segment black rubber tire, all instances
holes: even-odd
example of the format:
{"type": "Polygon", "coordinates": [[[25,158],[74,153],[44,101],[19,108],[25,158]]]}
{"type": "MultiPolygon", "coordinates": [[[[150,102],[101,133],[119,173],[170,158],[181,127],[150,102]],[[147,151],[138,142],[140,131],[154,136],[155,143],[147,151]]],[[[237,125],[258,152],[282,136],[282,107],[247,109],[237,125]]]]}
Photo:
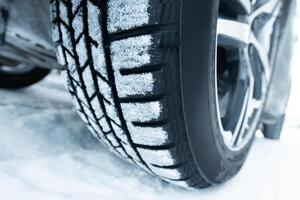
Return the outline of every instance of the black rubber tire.
{"type": "Polygon", "coordinates": [[[101,141],[120,156],[150,172],[168,181],[184,187],[195,188],[203,188],[224,182],[235,175],[241,167],[248,153],[252,140],[241,151],[231,151],[226,147],[217,127],[216,109],[213,82],[215,53],[216,25],[219,2],[215,0],[208,1],[186,0],[155,0],[143,1],[130,0],[110,1],[88,0],[51,0],[54,40],[56,42],[59,64],[69,67],[66,73],[69,89],[79,114],[86,123],[93,134],[101,141]],[[153,84],[149,87],[149,80],[153,84]]]}
{"type": "Polygon", "coordinates": [[[23,73],[17,74],[8,73],[2,72],[0,70],[0,88],[7,89],[19,89],[27,87],[36,83],[40,81],[46,77],[50,72],[52,70],[40,68],[36,67],[29,71],[23,73]]]}

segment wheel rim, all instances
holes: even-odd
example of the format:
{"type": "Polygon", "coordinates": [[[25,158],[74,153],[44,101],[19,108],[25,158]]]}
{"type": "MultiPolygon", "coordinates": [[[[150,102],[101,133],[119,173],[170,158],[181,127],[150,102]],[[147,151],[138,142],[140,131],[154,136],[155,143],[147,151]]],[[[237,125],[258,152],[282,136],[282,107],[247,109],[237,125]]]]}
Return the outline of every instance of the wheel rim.
{"type": "Polygon", "coordinates": [[[0,72],[6,74],[12,74],[14,75],[23,74],[30,71],[34,68],[35,68],[35,66],[30,64],[24,63],[20,64],[10,65],[0,65],[0,72]]]}
{"type": "Polygon", "coordinates": [[[279,21],[282,4],[281,0],[231,0],[240,8],[244,11],[244,15],[229,16],[220,12],[217,25],[217,43],[215,79],[215,87],[218,122],[221,134],[225,144],[230,150],[237,151],[245,147],[251,140],[253,136],[262,111],[267,91],[271,79],[273,60],[272,49],[274,42],[278,36],[279,30],[277,26],[279,21]]]}

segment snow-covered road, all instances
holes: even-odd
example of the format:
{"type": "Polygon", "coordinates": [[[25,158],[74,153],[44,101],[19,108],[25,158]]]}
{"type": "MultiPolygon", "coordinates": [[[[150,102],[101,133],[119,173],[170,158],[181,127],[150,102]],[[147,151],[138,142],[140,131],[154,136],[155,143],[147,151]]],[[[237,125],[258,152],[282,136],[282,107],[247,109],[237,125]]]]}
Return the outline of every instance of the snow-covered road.
{"type": "MultiPolygon", "coordinates": [[[[300,172],[300,89],[299,69],[300,57],[295,55],[293,62],[295,76],[292,95],[288,111],[288,116],[283,138],[279,143],[262,139],[257,139],[244,167],[236,177],[224,185],[215,188],[198,191],[186,191],[170,185],[162,181],[123,161],[109,152],[91,136],[85,126],[78,117],[73,107],[68,94],[64,89],[63,82],[58,75],[53,74],[44,81],[30,88],[18,92],[0,90],[0,199],[6,200],[77,199],[125,200],[164,199],[181,200],[198,199],[265,200],[300,200],[299,188],[300,172]]],[[[296,55],[300,50],[300,42],[298,41],[295,48],[296,55]]]]}
{"type": "Polygon", "coordinates": [[[187,191],[171,186],[123,161],[106,150],[91,136],[85,126],[77,116],[69,97],[58,75],[52,75],[46,80],[39,84],[28,89],[16,92],[6,91],[0,91],[0,199],[6,200],[13,199],[27,200],[54,199],[131,199],[152,199],[224,199],[224,195],[227,199],[300,199],[298,180],[300,180],[300,140],[296,140],[300,133],[299,106],[293,105],[300,101],[295,94],[291,102],[291,110],[283,142],[274,142],[261,139],[257,140],[244,167],[238,176],[225,185],[215,188],[202,191],[187,191]]]}

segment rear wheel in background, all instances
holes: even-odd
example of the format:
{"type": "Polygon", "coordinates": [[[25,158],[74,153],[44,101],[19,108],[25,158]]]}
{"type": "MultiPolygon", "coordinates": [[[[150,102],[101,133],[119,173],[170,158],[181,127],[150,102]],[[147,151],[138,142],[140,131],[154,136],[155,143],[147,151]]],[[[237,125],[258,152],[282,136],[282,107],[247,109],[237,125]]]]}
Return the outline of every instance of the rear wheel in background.
{"type": "Polygon", "coordinates": [[[244,162],[258,126],[272,72],[273,58],[276,54],[276,43],[280,38],[280,26],[282,21],[283,1],[278,0],[246,1],[238,0],[222,1],[219,8],[219,1],[171,0],[118,0],[103,1],[93,0],[52,0],[53,33],[57,48],[60,64],[69,67],[66,72],[69,89],[79,114],[96,137],[121,157],[170,182],[184,187],[201,188],[224,182],[236,174],[244,162]]]}
{"type": "Polygon", "coordinates": [[[9,64],[1,64],[0,62],[0,88],[9,89],[18,89],[26,87],[38,82],[45,78],[50,72],[50,70],[37,67],[33,65],[29,64],[22,64],[10,62],[9,64]]]}

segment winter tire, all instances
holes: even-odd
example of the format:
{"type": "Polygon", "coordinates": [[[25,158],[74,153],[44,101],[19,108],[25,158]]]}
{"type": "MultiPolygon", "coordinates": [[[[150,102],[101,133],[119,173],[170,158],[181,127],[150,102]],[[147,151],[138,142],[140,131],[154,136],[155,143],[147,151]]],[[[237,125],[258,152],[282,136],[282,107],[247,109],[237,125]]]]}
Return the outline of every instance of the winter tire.
{"type": "Polygon", "coordinates": [[[8,65],[0,64],[0,88],[9,89],[18,89],[26,87],[38,82],[45,78],[50,72],[50,70],[37,67],[34,66],[30,64],[23,64],[13,63],[8,65]]]}
{"type": "Polygon", "coordinates": [[[228,0],[224,1],[210,0],[205,1],[193,0],[52,0],[53,37],[56,45],[60,64],[69,68],[66,72],[69,89],[79,114],[96,137],[121,157],[170,182],[184,187],[195,188],[203,188],[226,181],[238,172],[245,160],[257,129],[268,89],[269,81],[272,75],[272,67],[285,16],[290,1],[272,0],[228,0]],[[268,26],[267,30],[262,28],[268,26]]]}

